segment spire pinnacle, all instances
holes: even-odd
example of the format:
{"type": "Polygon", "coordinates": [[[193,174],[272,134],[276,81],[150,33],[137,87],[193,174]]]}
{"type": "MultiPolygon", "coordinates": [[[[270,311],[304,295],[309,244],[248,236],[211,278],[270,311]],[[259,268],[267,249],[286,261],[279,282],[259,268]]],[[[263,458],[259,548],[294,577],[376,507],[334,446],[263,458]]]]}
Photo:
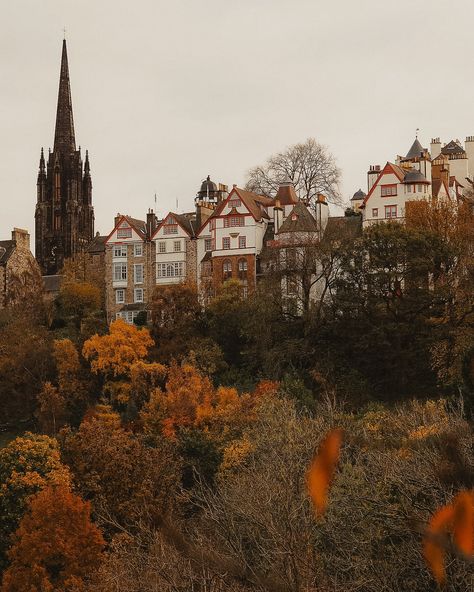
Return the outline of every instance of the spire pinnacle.
{"type": "Polygon", "coordinates": [[[64,38],[62,46],[62,54],[59,86],[56,121],[54,144],[54,150],[66,154],[76,150],[73,117],[72,104],[68,66],[66,41],[64,38]]]}
{"type": "Polygon", "coordinates": [[[45,166],[44,151],[42,146],[41,151],[39,167],[41,172],[44,172],[45,170],[45,166]]]}

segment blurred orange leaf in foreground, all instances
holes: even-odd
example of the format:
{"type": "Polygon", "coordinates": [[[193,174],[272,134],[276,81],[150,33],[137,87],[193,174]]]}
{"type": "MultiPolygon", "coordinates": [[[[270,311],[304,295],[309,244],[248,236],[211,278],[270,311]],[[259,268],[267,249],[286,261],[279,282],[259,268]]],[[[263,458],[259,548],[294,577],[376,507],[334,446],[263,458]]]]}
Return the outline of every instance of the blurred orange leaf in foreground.
{"type": "Polygon", "coordinates": [[[424,539],[424,556],[438,584],[442,585],[446,581],[445,565],[446,543],[447,543],[446,534],[452,534],[454,542],[458,549],[467,556],[472,556],[474,547],[474,493],[467,491],[462,491],[456,497],[451,504],[442,507],[434,513],[428,525],[424,539]]]}
{"type": "Polygon", "coordinates": [[[332,429],[325,437],[320,444],[319,448],[312,461],[307,474],[307,483],[308,491],[314,505],[317,514],[322,515],[326,509],[328,492],[339,458],[343,435],[343,429],[332,429]]]}

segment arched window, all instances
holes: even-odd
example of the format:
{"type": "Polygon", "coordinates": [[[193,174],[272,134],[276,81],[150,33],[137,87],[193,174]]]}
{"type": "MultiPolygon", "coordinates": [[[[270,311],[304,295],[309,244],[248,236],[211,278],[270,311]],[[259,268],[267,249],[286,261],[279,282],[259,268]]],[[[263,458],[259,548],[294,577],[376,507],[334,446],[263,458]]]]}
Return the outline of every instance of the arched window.
{"type": "Polygon", "coordinates": [[[231,260],[225,260],[223,263],[223,277],[224,281],[231,278],[232,276],[232,264],[231,260]]]}
{"type": "Polygon", "coordinates": [[[246,259],[242,258],[238,260],[238,271],[239,279],[243,280],[247,280],[247,274],[248,264],[246,259]]]}

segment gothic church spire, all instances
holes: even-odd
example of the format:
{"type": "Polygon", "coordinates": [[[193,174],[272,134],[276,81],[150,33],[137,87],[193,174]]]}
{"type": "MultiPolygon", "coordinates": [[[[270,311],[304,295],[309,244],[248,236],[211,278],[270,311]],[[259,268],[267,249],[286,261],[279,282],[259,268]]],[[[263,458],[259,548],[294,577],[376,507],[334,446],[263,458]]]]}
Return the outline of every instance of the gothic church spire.
{"type": "Polygon", "coordinates": [[[58,100],[54,144],[54,152],[59,152],[63,154],[68,154],[76,151],[72,104],[67,54],[66,39],[63,40],[58,100]]]}

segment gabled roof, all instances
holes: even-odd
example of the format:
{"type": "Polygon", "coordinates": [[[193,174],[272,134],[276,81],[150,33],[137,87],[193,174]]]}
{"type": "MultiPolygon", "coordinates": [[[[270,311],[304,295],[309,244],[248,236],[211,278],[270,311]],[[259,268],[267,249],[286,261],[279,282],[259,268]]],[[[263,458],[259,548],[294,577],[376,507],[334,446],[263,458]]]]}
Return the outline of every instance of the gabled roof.
{"type": "Polygon", "coordinates": [[[191,237],[195,237],[197,229],[196,228],[196,216],[194,212],[189,213],[177,214],[173,212],[169,212],[160,222],[157,227],[151,238],[152,240],[156,236],[160,229],[164,226],[166,222],[170,217],[174,219],[179,226],[191,237]]]}
{"type": "Polygon", "coordinates": [[[423,152],[425,152],[425,150],[422,146],[418,139],[419,138],[415,138],[415,141],[414,141],[405,158],[408,159],[412,159],[418,157],[420,157],[423,152]]]}
{"type": "Polygon", "coordinates": [[[0,241],[0,265],[5,265],[12,254],[15,248],[16,244],[15,240],[6,240],[4,241],[0,241]]]}
{"type": "Polygon", "coordinates": [[[452,140],[441,149],[441,153],[447,155],[464,153],[465,151],[458,140],[452,140]]]}
{"type": "Polygon", "coordinates": [[[441,189],[443,186],[447,196],[451,195],[449,194],[449,188],[445,181],[440,179],[433,179],[432,184],[432,194],[434,198],[438,197],[441,189]]]}
{"type": "Polygon", "coordinates": [[[364,201],[360,207],[363,208],[379,183],[380,179],[386,174],[392,173],[396,175],[401,183],[404,179],[406,172],[403,168],[399,166],[389,162],[387,162],[383,169],[380,172],[376,180],[371,188],[369,192],[365,197],[364,201]]]}
{"type": "Polygon", "coordinates": [[[126,221],[137,233],[144,241],[146,238],[146,224],[143,220],[135,219],[127,215],[120,215],[120,217],[117,221],[113,229],[106,238],[104,242],[106,243],[117,229],[119,228],[123,221],[126,221]]]}
{"type": "Polygon", "coordinates": [[[317,232],[319,229],[316,221],[307,208],[302,202],[298,202],[294,207],[280,228],[277,234],[281,234],[291,232],[317,232]]]}
{"type": "Polygon", "coordinates": [[[187,232],[189,236],[194,237],[197,231],[196,224],[196,215],[193,211],[189,213],[179,214],[174,214],[174,216],[180,226],[187,232]]]}
{"type": "Polygon", "coordinates": [[[236,195],[239,198],[256,221],[260,221],[262,218],[269,219],[268,215],[264,209],[264,207],[269,207],[274,205],[274,201],[270,198],[236,187],[234,187],[225,200],[222,201],[210,217],[206,221],[203,225],[200,230],[205,226],[210,219],[219,217],[229,201],[236,195]]]}

